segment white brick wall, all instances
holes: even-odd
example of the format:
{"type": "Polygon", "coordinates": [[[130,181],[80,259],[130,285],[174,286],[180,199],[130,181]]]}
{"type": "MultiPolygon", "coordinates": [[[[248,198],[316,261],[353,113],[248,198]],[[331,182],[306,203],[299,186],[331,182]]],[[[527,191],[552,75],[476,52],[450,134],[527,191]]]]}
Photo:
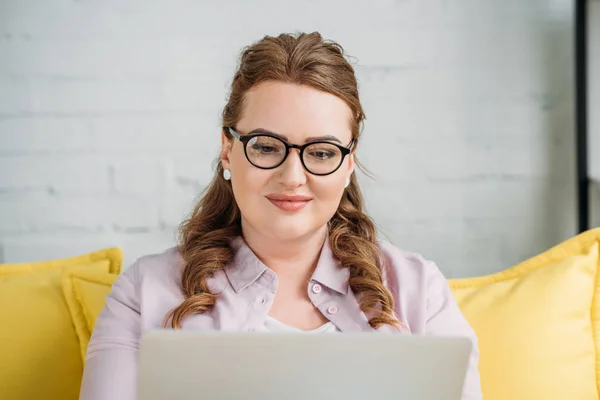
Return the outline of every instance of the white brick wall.
{"type": "Polygon", "coordinates": [[[112,245],[123,247],[127,265],[142,254],[157,252],[174,243],[174,231],[212,175],[212,162],[219,148],[219,116],[241,47],[269,33],[318,30],[342,44],[358,61],[357,72],[368,119],[359,155],[378,181],[361,178],[369,208],[383,232],[400,247],[418,251],[437,262],[449,277],[483,274],[503,269],[543,250],[575,233],[574,139],[573,128],[572,4],[564,0],[498,1],[431,0],[348,2],[338,0],[326,2],[235,1],[227,2],[66,1],[35,2],[11,0],[0,4],[0,256],[4,262],[53,259],[112,245]]]}

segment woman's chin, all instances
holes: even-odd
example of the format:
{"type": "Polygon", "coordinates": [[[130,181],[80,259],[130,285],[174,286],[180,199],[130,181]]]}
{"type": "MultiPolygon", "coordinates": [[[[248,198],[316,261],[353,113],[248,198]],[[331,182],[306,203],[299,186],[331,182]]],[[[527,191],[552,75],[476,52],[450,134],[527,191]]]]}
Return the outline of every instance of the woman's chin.
{"type": "Polygon", "coordinates": [[[269,232],[269,235],[275,240],[288,241],[306,237],[315,231],[314,227],[306,223],[306,221],[288,221],[283,223],[270,223],[265,228],[265,232],[269,232]]]}
{"type": "Polygon", "coordinates": [[[258,235],[274,242],[280,241],[292,241],[300,239],[305,240],[316,234],[326,229],[326,221],[319,218],[315,218],[309,214],[292,216],[288,215],[283,216],[274,214],[262,215],[261,218],[253,220],[246,220],[242,219],[242,225],[246,225],[245,233],[249,233],[253,231],[258,235]]]}
{"type": "Polygon", "coordinates": [[[306,229],[293,228],[291,227],[287,229],[278,229],[271,231],[275,234],[272,235],[275,240],[287,241],[291,241],[299,239],[305,237],[310,233],[310,230],[306,229]]]}

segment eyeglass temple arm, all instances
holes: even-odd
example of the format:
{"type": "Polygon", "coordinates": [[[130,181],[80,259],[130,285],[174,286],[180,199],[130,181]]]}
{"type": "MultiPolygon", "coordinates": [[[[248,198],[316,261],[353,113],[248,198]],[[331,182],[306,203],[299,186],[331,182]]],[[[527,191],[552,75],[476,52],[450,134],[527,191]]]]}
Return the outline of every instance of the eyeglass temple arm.
{"type": "Polygon", "coordinates": [[[224,127],[224,130],[228,132],[237,139],[241,141],[242,141],[243,137],[243,136],[234,130],[230,127],[224,127]]]}

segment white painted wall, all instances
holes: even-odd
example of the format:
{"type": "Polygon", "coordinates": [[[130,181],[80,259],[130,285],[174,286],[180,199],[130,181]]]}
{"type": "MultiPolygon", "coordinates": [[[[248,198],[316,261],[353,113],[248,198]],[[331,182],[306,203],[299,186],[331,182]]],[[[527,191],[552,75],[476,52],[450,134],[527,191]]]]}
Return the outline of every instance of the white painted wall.
{"type": "Polygon", "coordinates": [[[211,163],[219,147],[219,116],[240,49],[268,33],[320,30],[325,37],[339,41],[358,61],[357,72],[368,119],[359,155],[378,180],[362,179],[369,209],[387,236],[400,247],[419,252],[436,261],[449,278],[500,271],[575,234],[572,1],[557,0],[431,0],[347,2],[215,1],[9,1],[0,2],[0,247],[4,263],[62,257],[111,245],[123,247],[127,265],[142,254],[157,252],[174,243],[174,230],[212,174],[211,163]]]}

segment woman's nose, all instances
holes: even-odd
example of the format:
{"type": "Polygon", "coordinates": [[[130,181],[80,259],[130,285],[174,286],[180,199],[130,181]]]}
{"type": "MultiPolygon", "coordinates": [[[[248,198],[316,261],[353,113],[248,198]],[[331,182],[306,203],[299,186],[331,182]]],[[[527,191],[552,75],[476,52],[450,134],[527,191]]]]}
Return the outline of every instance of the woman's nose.
{"type": "Polygon", "coordinates": [[[302,163],[299,150],[295,149],[291,149],[285,161],[280,167],[281,171],[280,176],[282,183],[283,183],[289,186],[298,186],[306,182],[306,171],[302,163]]]}

